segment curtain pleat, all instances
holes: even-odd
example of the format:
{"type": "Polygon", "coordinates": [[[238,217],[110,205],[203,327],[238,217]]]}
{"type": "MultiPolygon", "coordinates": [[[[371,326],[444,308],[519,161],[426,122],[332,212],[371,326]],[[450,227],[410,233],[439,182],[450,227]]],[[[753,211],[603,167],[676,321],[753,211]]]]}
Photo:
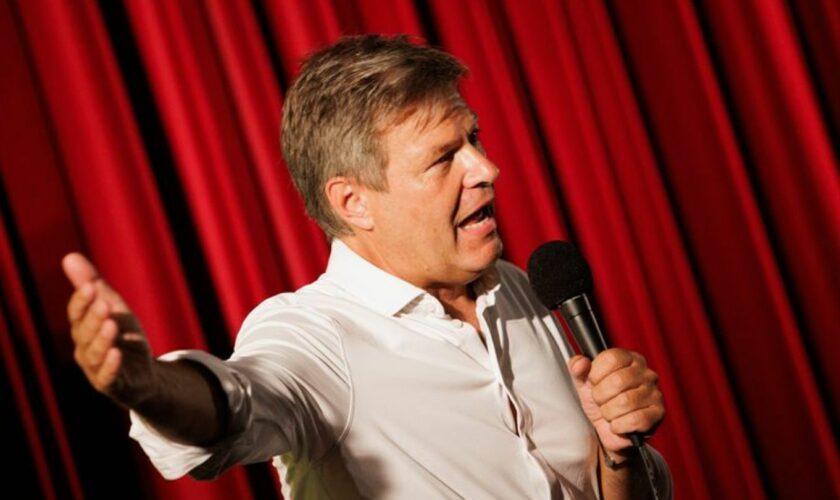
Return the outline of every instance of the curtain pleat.
{"type": "Polygon", "coordinates": [[[278,129],[282,104],[277,82],[270,63],[270,57],[261,37],[256,18],[245,0],[236,2],[216,2],[208,6],[208,15],[233,103],[237,123],[243,134],[248,162],[255,167],[255,175],[260,197],[276,244],[276,250],[271,259],[281,266],[285,277],[284,288],[297,288],[307,283],[324,268],[328,253],[327,241],[315,224],[303,216],[303,204],[294,187],[286,169],[281,163],[278,129]]]}
{"type": "Polygon", "coordinates": [[[819,98],[822,112],[831,131],[836,156],[840,137],[840,74],[837,70],[837,63],[840,59],[840,3],[829,0],[792,2],[788,4],[792,21],[797,24],[799,42],[806,62],[814,73],[812,77],[819,98]]]}
{"type": "Polygon", "coordinates": [[[470,74],[463,86],[464,97],[479,115],[480,137],[489,157],[500,167],[501,175],[496,191],[498,206],[517,207],[509,211],[500,210],[497,216],[505,244],[505,257],[521,265],[525,264],[531,251],[544,241],[563,238],[567,234],[557,193],[548,169],[530,167],[547,163],[540,146],[534,121],[530,111],[507,33],[501,26],[503,13],[495,4],[484,2],[449,2],[442,0],[430,2],[430,8],[442,47],[468,63],[470,74]]]}
{"type": "Polygon", "coordinates": [[[754,492],[761,491],[742,427],[700,302],[700,298],[669,202],[640,113],[605,9],[592,3],[568,3],[568,9],[548,1],[543,9],[521,10],[509,1],[508,15],[521,47],[520,53],[544,128],[564,198],[569,200],[573,228],[596,272],[596,288],[604,304],[615,304],[605,311],[609,335],[617,345],[634,346],[647,354],[652,367],[676,375],[669,381],[662,380],[672,421],[684,421],[695,418],[707,424],[690,429],[666,426],[661,432],[674,431],[672,440],[662,435],[662,445],[677,480],[702,499],[712,491],[729,490],[745,497],[751,484],[754,492]],[[728,475],[707,479],[698,452],[711,460],[720,450],[707,444],[717,442],[722,428],[743,475],[741,479],[728,475]],[[709,384],[697,385],[693,383],[697,372],[713,373],[709,384]],[[548,76],[543,61],[553,56],[560,62],[548,76]],[[708,480],[724,483],[707,486],[708,480]],[[569,110],[560,116],[553,110],[569,110]],[[654,333],[644,339],[642,332],[654,333]]]}
{"type": "MultiPolygon", "coordinates": [[[[804,336],[783,274],[801,269],[801,264],[787,269],[779,259],[773,238],[783,238],[785,228],[764,216],[765,206],[753,178],[768,167],[752,160],[756,152],[742,141],[756,123],[738,123],[730,113],[731,91],[755,64],[742,60],[738,76],[731,81],[720,74],[718,55],[703,39],[704,21],[688,2],[661,2],[649,11],[634,10],[625,4],[616,4],[616,19],[628,47],[631,63],[658,145],[664,169],[700,275],[711,319],[716,322],[717,338],[743,412],[747,416],[755,456],[770,491],[784,499],[803,494],[817,498],[837,491],[838,470],[836,442],[803,343],[814,339],[804,336]],[[810,458],[791,462],[790,455],[810,458]],[[793,480],[806,477],[819,479],[812,481],[793,480]]],[[[829,225],[813,236],[814,246],[836,237],[837,231],[829,225]]],[[[787,183],[795,183],[801,169],[786,163],[787,183]]],[[[822,273],[836,273],[837,254],[833,264],[823,260],[822,273]]],[[[798,209],[785,215],[791,221],[801,221],[798,209]]],[[[830,306],[821,313],[835,316],[837,306],[830,306]]],[[[777,147],[765,141],[783,139],[767,137],[761,148],[777,147]]],[[[751,31],[743,26],[731,26],[731,31],[751,31]]],[[[717,19],[721,12],[716,10],[705,17],[717,19]]]]}
{"type": "Polygon", "coordinates": [[[299,66],[306,54],[327,44],[342,34],[342,30],[335,12],[330,6],[329,0],[290,0],[286,2],[278,0],[266,1],[263,6],[268,22],[273,29],[273,40],[281,57],[285,73],[290,79],[297,75],[299,66]]]}
{"type": "MultiPolygon", "coordinates": [[[[48,119],[47,125],[52,143],[39,144],[43,147],[56,147],[61,176],[72,201],[71,212],[83,235],[83,247],[108,279],[126,298],[141,319],[157,352],[186,347],[206,347],[162,210],[137,132],[130,107],[97,8],[93,2],[44,2],[15,2],[12,6],[21,25],[48,119]]],[[[204,498],[248,497],[249,488],[241,471],[213,484],[185,480],[167,484],[157,474],[148,476],[155,481],[159,495],[198,495],[204,498]]],[[[33,267],[49,269],[52,275],[51,286],[64,286],[64,302],[69,295],[58,268],[61,252],[70,248],[55,249],[56,256],[49,261],[32,263],[33,267]]],[[[18,163],[7,167],[4,157],[4,173],[14,181],[23,168],[48,169],[53,165],[18,163]]],[[[60,355],[70,359],[71,351],[66,325],[52,334],[62,335],[60,355]]],[[[68,243],[51,239],[51,228],[43,228],[40,244],[68,243]]],[[[72,408],[76,421],[83,420],[84,408],[72,408]]],[[[17,186],[7,184],[7,188],[25,197],[26,191],[17,186]]],[[[73,447],[85,447],[84,436],[78,436],[73,447]]],[[[25,211],[17,224],[27,220],[25,211]]],[[[96,435],[88,435],[85,439],[96,441],[96,435]]]]}
{"type": "Polygon", "coordinates": [[[246,158],[240,127],[234,116],[233,103],[224,78],[224,71],[209,29],[207,13],[198,2],[138,2],[127,2],[126,7],[168,137],[214,285],[220,292],[220,306],[229,332],[234,332],[246,313],[264,297],[283,288],[283,276],[273,257],[276,248],[266,227],[266,214],[259,198],[252,165],[246,158]]]}
{"type": "MultiPolygon", "coordinates": [[[[796,307],[798,327],[812,332],[812,357],[801,361],[799,368],[805,378],[816,362],[828,392],[826,401],[833,404],[835,419],[840,401],[840,371],[832,353],[840,352],[840,340],[832,331],[837,325],[836,309],[840,301],[840,270],[836,266],[840,256],[840,185],[837,181],[838,165],[824,117],[795,32],[792,19],[783,4],[715,2],[708,6],[716,13],[707,22],[718,46],[732,48],[718,51],[723,73],[730,84],[731,98],[748,156],[750,174],[763,215],[778,234],[769,234],[786,286],[791,287],[786,296],[796,307]]],[[[838,466],[836,453],[826,452],[833,456],[827,464],[838,466]]],[[[798,343],[800,334],[796,332],[790,342],[798,343]]]]}
{"type": "Polygon", "coordinates": [[[130,498],[229,498],[280,497],[268,467],[237,468],[213,482],[164,481],[127,437],[124,412],[90,389],[73,360],[64,307],[71,291],[60,270],[60,258],[71,250],[85,251],[137,312],[157,354],[180,348],[210,349],[224,356],[245,316],[261,299],[308,284],[324,270],[329,248],[319,229],[307,218],[281,157],[278,126],[284,93],[306,54],[348,33],[408,33],[438,44],[464,61],[471,70],[462,92],[480,118],[482,144],[502,172],[495,193],[506,258],[523,267],[533,249],[546,240],[570,239],[582,248],[594,272],[596,298],[610,343],[640,351],[659,374],[669,416],[652,441],[671,464],[678,498],[840,498],[840,456],[837,445],[840,384],[836,328],[840,301],[840,72],[840,7],[834,2],[652,0],[648,2],[469,0],[125,1],[121,3],[0,0],[0,198],[0,359],[21,430],[16,442],[27,443],[15,470],[26,471],[27,489],[49,498],[111,497],[118,486],[130,498]]]}
{"type": "MultiPolygon", "coordinates": [[[[22,281],[15,268],[15,261],[9,239],[4,226],[0,223],[0,287],[3,299],[0,303],[0,350],[5,371],[6,383],[10,386],[37,477],[40,492],[44,498],[55,499],[62,495],[78,499],[83,498],[83,493],[50,378],[37,330],[27,306],[26,296],[20,285],[22,281]],[[34,381],[28,377],[28,373],[34,374],[34,381]]],[[[25,454],[15,459],[25,460],[25,454]]]]}

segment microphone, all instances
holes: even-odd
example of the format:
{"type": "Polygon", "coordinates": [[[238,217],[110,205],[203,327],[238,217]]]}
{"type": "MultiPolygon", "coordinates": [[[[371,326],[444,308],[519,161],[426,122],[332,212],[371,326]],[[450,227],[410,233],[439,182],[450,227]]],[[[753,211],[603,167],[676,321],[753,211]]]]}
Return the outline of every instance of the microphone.
{"type": "Polygon", "coordinates": [[[528,268],[529,281],[534,291],[542,303],[550,310],[559,309],[577,344],[586,356],[593,360],[600,352],[608,349],[587,293],[592,293],[593,283],[590,269],[586,261],[577,249],[571,243],[564,241],[552,241],[544,244],[535,250],[529,259],[528,268]]]}
{"type": "MultiPolygon", "coordinates": [[[[529,259],[527,272],[532,289],[543,304],[550,310],[559,310],[575,341],[585,356],[592,359],[608,348],[588,294],[592,294],[593,282],[590,269],[584,257],[569,241],[552,241],[542,245],[535,250],[529,259]]],[[[654,497],[659,498],[654,479],[654,473],[652,461],[644,447],[644,438],[641,433],[635,432],[628,436],[639,453],[642,457],[654,497]]]]}

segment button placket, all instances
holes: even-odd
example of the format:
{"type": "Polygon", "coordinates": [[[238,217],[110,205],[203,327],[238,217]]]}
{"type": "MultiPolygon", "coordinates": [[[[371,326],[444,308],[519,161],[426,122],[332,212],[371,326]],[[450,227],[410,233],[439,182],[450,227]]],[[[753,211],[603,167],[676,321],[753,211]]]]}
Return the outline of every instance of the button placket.
{"type": "MultiPolygon", "coordinates": [[[[521,439],[525,439],[525,422],[523,412],[518,400],[514,397],[510,388],[501,371],[497,354],[496,336],[490,326],[485,319],[483,313],[489,304],[484,303],[481,296],[477,304],[476,313],[477,318],[482,331],[486,332],[485,339],[487,343],[487,348],[488,354],[495,378],[501,386],[507,398],[506,402],[514,407],[516,414],[515,422],[516,428],[516,433],[521,439]]],[[[503,411],[511,411],[508,407],[503,411]]]]}

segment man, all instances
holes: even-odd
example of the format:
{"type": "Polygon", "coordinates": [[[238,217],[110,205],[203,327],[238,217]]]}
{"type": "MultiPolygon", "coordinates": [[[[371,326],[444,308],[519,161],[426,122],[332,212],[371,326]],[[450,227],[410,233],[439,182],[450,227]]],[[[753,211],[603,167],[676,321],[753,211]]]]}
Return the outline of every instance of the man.
{"type": "MultiPolygon", "coordinates": [[[[649,494],[644,472],[625,435],[630,432],[652,433],[665,415],[655,376],[638,354],[613,348],[590,361],[572,354],[552,315],[534,297],[521,270],[498,259],[502,248],[494,217],[494,185],[500,170],[485,157],[478,139],[477,118],[460,97],[456,85],[467,69],[451,55],[398,38],[369,35],[344,39],[310,57],[288,94],[283,113],[283,153],[308,211],[333,242],[328,269],[317,281],[295,292],[273,296],[255,308],[243,322],[232,357],[225,362],[201,351],[178,351],[155,361],[131,310],[79,253],[66,256],[62,265],[76,288],[68,306],[77,360],[94,387],[131,410],[132,433],[164,476],[213,478],[234,464],[274,459],[287,498],[596,498],[643,498],[649,494]]],[[[662,458],[655,453],[660,489],[670,496],[670,476],[662,458]]]]}

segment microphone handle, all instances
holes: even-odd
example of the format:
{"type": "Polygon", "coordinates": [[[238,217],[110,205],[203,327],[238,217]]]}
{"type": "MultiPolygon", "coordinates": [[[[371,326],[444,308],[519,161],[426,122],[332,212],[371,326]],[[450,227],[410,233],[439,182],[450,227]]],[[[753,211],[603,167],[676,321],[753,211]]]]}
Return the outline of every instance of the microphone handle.
{"type": "Polygon", "coordinates": [[[594,313],[593,307],[585,293],[566,300],[559,305],[559,309],[583,354],[592,360],[601,352],[608,348],[594,313]]]}
{"type": "MultiPolygon", "coordinates": [[[[594,312],[593,307],[587,295],[584,293],[566,300],[559,305],[559,309],[575,339],[579,347],[586,357],[593,359],[600,353],[607,349],[607,345],[594,312]]],[[[640,448],[644,445],[644,438],[639,432],[628,434],[635,447],[640,448]]]]}
{"type": "MultiPolygon", "coordinates": [[[[583,354],[592,360],[600,353],[607,349],[607,345],[588,297],[585,293],[566,300],[559,305],[559,309],[583,354]]],[[[638,432],[632,432],[628,436],[634,447],[642,458],[650,486],[655,499],[660,498],[655,483],[655,476],[653,463],[648,451],[644,446],[644,436],[638,432]]]]}

